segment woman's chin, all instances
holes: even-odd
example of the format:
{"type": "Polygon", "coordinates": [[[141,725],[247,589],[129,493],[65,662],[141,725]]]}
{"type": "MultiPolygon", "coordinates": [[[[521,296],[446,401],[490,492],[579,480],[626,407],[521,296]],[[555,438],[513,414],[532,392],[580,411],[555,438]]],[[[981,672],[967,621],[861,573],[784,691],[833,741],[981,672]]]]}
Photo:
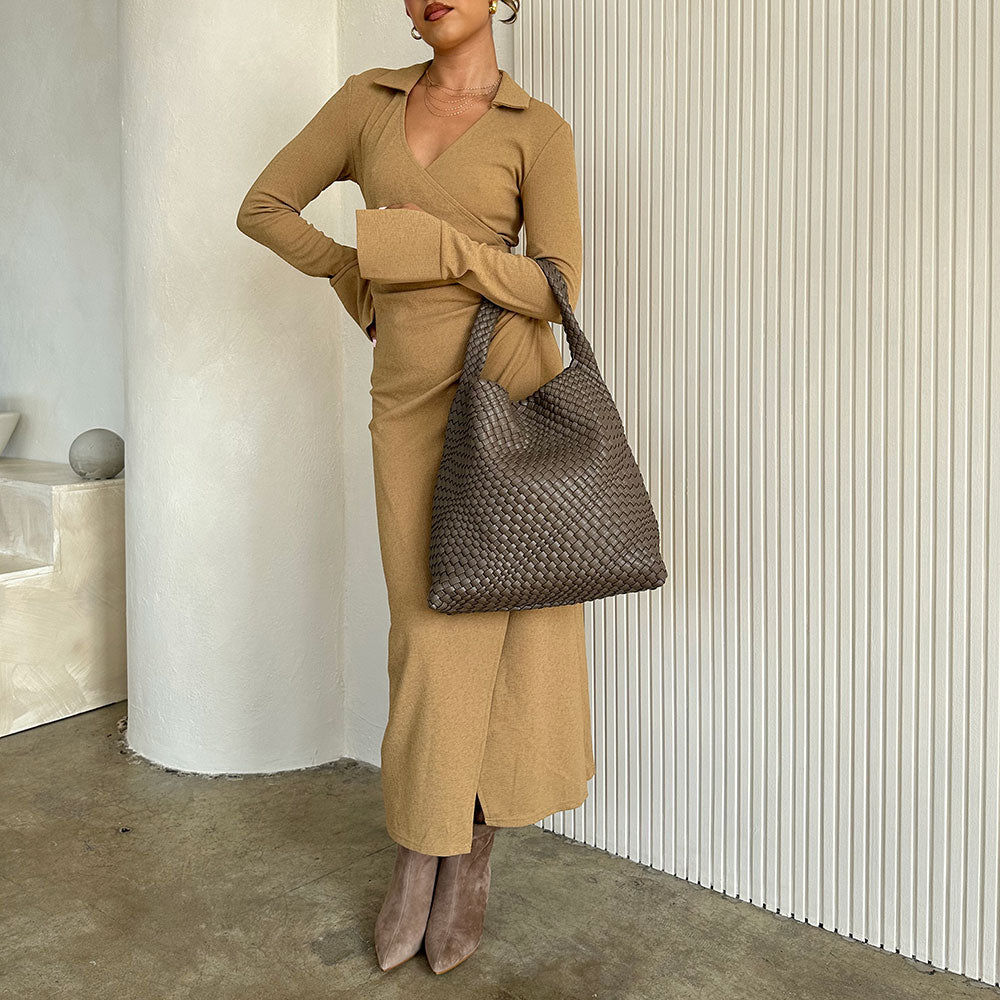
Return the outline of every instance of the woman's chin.
{"type": "MultiPolygon", "coordinates": [[[[456,41],[464,37],[462,31],[446,24],[442,24],[436,27],[433,23],[428,26],[428,30],[424,30],[424,40],[433,45],[437,45],[451,41],[456,41]]],[[[447,17],[443,20],[447,21],[447,17]]]]}
{"type": "Polygon", "coordinates": [[[463,25],[460,11],[453,9],[442,17],[433,21],[425,21],[424,26],[421,33],[427,41],[436,41],[447,38],[459,38],[469,33],[468,29],[463,25]]]}

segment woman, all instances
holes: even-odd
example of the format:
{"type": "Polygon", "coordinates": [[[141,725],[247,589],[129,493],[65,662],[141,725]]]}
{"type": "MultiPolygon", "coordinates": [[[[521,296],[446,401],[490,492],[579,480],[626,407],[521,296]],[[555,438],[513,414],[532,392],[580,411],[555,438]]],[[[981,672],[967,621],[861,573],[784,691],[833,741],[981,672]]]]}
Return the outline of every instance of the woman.
{"type": "MultiPolygon", "coordinates": [[[[560,309],[535,256],[553,259],[566,279],[572,306],[578,301],[583,249],[571,126],[549,105],[531,97],[497,64],[491,26],[498,0],[405,0],[412,34],[431,45],[434,58],[397,69],[375,67],[353,75],[263,170],[239,207],[238,228],[308,275],[326,277],[373,347],[371,433],[378,531],[390,613],[388,645],[389,715],[381,747],[381,775],[387,832],[397,844],[395,868],[375,926],[376,955],[383,970],[397,966],[424,947],[436,973],[452,968],[474,951],[481,937],[490,877],[489,855],[497,828],[527,825],[584,802],[594,769],[582,604],[511,612],[443,614],[427,606],[431,504],[449,408],[456,389],[472,321],[483,295],[503,307],[481,376],[501,382],[513,400],[525,397],[565,367],[549,321],[560,322],[560,309]],[[357,248],[339,244],[300,217],[301,210],[332,182],[350,179],[360,185],[367,207],[356,212],[357,248]],[[510,252],[524,223],[526,256],[510,252]]],[[[506,0],[515,20],[520,0],[506,0]]]]}

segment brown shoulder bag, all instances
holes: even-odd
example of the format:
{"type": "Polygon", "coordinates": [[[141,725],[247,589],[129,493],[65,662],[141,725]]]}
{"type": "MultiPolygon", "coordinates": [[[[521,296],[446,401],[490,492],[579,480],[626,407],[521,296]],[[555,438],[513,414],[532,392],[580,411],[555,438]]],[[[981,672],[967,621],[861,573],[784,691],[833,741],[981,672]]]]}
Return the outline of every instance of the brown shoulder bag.
{"type": "Polygon", "coordinates": [[[649,495],[626,437],[619,411],[600,373],[592,350],[570,306],[564,275],[551,260],[536,257],[559,303],[572,359],[567,367],[523,400],[511,401],[505,387],[480,375],[502,308],[484,297],[472,324],[463,369],[449,413],[433,498],[428,606],[444,613],[525,609],[572,604],[661,586],[668,576],[660,550],[659,530],[649,495]]]}

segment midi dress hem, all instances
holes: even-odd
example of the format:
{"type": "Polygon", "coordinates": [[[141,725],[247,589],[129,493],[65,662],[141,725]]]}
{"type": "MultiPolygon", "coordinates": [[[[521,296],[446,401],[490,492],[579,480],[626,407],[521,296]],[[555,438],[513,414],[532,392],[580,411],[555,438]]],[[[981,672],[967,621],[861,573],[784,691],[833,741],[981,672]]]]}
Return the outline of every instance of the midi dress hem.
{"type": "MultiPolygon", "coordinates": [[[[511,828],[532,825],[556,813],[579,808],[587,799],[589,790],[587,786],[596,773],[596,768],[592,767],[584,782],[583,790],[565,801],[533,812],[515,816],[495,816],[482,794],[478,793],[484,816],[484,821],[487,825],[503,828],[511,828]]],[[[470,853],[472,846],[472,821],[470,812],[469,834],[464,843],[433,843],[418,837],[413,837],[403,833],[390,822],[386,822],[387,834],[393,841],[411,850],[430,855],[445,856],[470,853]]]]}

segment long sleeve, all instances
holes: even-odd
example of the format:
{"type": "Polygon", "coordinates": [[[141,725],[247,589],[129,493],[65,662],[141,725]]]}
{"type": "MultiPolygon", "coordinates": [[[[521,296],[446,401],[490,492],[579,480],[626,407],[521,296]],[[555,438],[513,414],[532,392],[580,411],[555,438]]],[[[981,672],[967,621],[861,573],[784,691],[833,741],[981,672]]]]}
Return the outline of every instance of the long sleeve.
{"type": "Polygon", "coordinates": [[[556,264],[565,277],[571,306],[575,307],[581,287],[582,245],[578,187],[572,129],[564,120],[550,136],[522,179],[521,197],[525,230],[525,255],[474,240],[447,222],[426,212],[409,209],[360,209],[356,211],[359,271],[363,278],[393,282],[458,281],[506,309],[552,322],[561,322],[561,311],[544,274],[533,257],[546,257],[556,264]]]}
{"type": "Polygon", "coordinates": [[[355,178],[354,152],[355,126],[353,111],[353,87],[355,78],[353,74],[301,130],[269,162],[247,192],[238,211],[236,223],[240,231],[268,248],[303,273],[327,278],[355,322],[367,333],[375,315],[370,282],[360,276],[356,248],[338,243],[301,217],[302,210],[333,182],[355,178]]]}

